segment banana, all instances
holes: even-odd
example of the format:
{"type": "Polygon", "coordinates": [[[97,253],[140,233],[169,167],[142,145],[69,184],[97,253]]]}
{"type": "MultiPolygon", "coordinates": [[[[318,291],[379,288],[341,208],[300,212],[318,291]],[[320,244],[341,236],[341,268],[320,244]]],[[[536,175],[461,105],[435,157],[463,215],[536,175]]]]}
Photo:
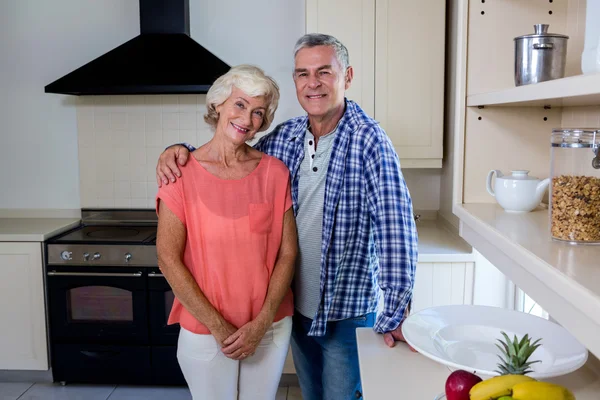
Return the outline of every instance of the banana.
{"type": "Polygon", "coordinates": [[[574,395],[567,389],[559,385],[543,382],[525,382],[514,385],[512,393],[513,400],[575,400],[574,395]]]}
{"type": "Polygon", "coordinates": [[[491,378],[478,383],[472,387],[469,393],[470,395],[470,400],[487,400],[498,399],[499,397],[511,395],[513,386],[523,382],[534,382],[534,379],[524,375],[503,375],[491,378]]]}
{"type": "Polygon", "coordinates": [[[509,396],[503,396],[497,399],[498,400],[514,400],[513,397],[509,396]]]}

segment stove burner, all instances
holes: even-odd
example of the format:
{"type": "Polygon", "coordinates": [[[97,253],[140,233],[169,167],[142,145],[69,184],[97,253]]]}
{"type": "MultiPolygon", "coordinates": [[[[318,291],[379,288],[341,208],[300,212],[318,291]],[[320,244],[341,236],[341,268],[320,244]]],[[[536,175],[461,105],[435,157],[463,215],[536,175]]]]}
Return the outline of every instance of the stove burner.
{"type": "Polygon", "coordinates": [[[91,238],[110,239],[119,239],[131,237],[134,237],[140,233],[140,231],[136,229],[132,228],[124,228],[123,227],[116,229],[112,228],[106,229],[100,229],[89,232],[85,235],[91,238]]]}

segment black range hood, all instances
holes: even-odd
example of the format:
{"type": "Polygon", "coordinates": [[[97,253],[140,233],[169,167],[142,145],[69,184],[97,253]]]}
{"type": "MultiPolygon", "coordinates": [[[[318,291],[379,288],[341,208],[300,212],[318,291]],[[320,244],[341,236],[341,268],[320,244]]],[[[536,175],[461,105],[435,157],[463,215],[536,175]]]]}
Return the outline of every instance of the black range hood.
{"type": "Polygon", "coordinates": [[[115,95],[138,94],[205,94],[215,80],[230,69],[228,65],[192,39],[189,35],[189,0],[140,0],[140,18],[141,34],[125,43],[46,86],[44,92],[74,95],[115,95]]]}

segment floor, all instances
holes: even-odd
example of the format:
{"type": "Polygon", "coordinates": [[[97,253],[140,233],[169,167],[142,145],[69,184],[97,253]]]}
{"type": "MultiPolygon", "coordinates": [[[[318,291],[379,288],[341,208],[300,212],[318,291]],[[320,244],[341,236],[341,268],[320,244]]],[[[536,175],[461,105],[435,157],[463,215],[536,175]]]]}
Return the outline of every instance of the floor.
{"type": "MultiPolygon", "coordinates": [[[[64,387],[59,384],[40,383],[0,382],[0,400],[161,400],[165,399],[174,400],[191,400],[191,396],[187,388],[126,386],[102,385],[84,385],[70,384],[64,387]]],[[[302,400],[299,387],[280,387],[275,400],[302,400]]]]}

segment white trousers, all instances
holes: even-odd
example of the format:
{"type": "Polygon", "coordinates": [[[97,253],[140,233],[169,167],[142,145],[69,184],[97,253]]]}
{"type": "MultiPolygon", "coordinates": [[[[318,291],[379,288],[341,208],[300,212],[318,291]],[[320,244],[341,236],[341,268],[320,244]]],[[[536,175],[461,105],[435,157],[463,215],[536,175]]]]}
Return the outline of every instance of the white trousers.
{"type": "Polygon", "coordinates": [[[182,328],[179,335],[177,355],[178,361],[194,400],[274,400],[282,373],[289,346],[292,326],[292,317],[287,317],[271,325],[253,355],[241,361],[233,360],[225,356],[213,336],[206,334],[196,334],[182,328]]]}

